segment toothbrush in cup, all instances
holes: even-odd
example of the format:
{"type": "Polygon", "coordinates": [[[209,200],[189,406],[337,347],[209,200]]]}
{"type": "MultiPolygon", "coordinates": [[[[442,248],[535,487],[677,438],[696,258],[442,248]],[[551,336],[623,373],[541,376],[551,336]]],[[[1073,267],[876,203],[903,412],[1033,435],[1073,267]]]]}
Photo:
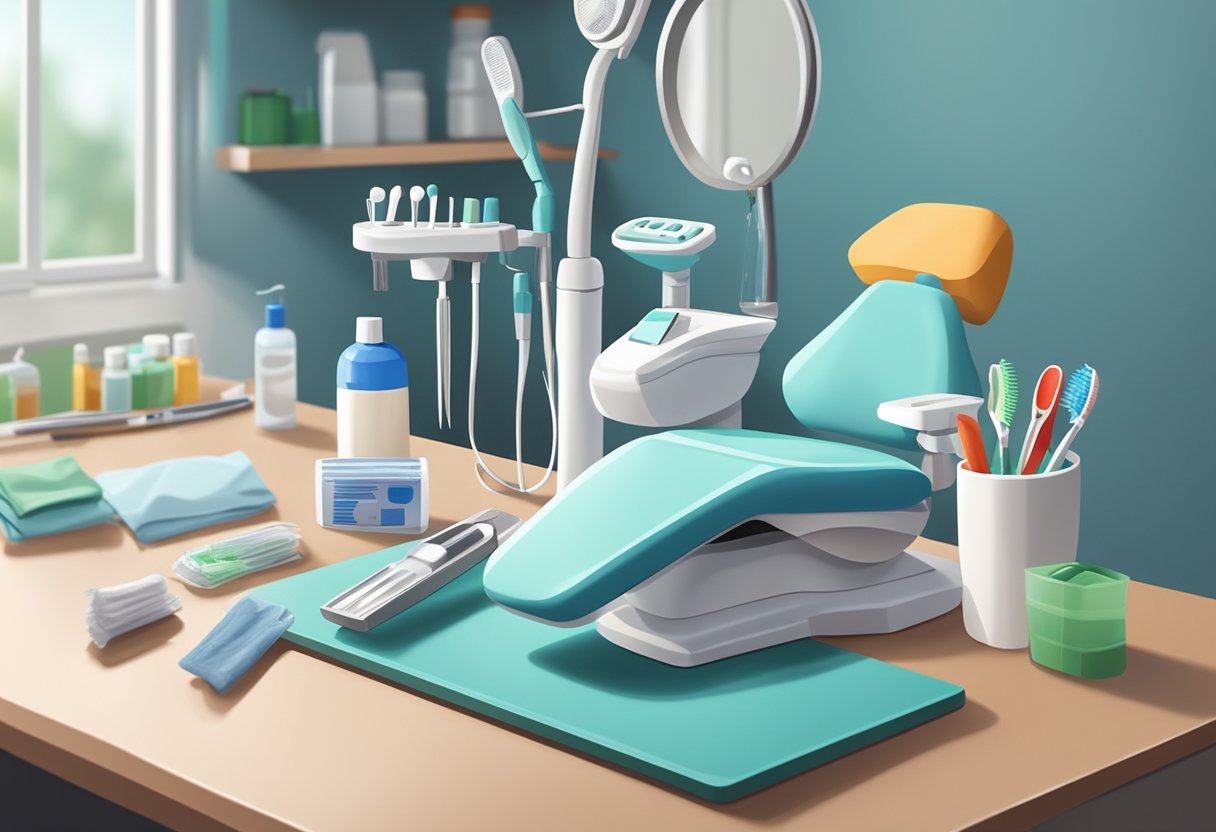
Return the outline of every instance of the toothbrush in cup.
{"type": "Polygon", "coordinates": [[[1055,414],[1063,386],[1063,371],[1058,365],[1050,365],[1042,373],[1037,383],[1031,409],[1031,419],[1015,471],[1023,475],[1032,475],[1036,473],[1049,447],[1054,425],[1055,414]]]}
{"type": "Polygon", "coordinates": [[[998,363],[990,365],[989,375],[989,393],[987,401],[987,409],[997,434],[997,444],[994,455],[993,474],[1009,474],[1012,470],[1008,453],[1009,428],[1012,424],[1018,401],[1018,385],[1016,373],[1012,364],[1002,358],[998,363]]]}
{"type": "Polygon", "coordinates": [[[1045,470],[1049,472],[1057,470],[1062,466],[1070,446],[1091,413],[1097,398],[1099,383],[1098,372],[1087,364],[1071,374],[1060,400],[1060,406],[1066,408],[1070,414],[1070,427],[1052,456],[1045,470]]]}

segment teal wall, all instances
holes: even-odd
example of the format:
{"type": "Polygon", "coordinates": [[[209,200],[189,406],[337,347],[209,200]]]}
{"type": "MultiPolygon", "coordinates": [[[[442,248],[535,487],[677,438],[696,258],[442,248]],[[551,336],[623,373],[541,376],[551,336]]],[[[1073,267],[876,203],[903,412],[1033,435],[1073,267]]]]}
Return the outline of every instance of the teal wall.
{"type": "MultiPolygon", "coordinates": [[[[1216,117],[1209,103],[1216,62],[1208,34],[1216,30],[1216,5],[1202,0],[1161,2],[920,0],[912,3],[817,0],[811,4],[822,42],[824,70],[820,113],[804,151],[776,185],[780,237],[781,317],[744,410],[749,427],[800,433],[781,398],[779,380],[786,361],[862,289],[846,263],[846,248],[867,227],[908,202],[945,201],[981,204],[1002,213],[1015,232],[1015,265],[1003,306],[988,325],[969,334],[980,367],[1004,356],[1015,362],[1028,389],[1046,363],[1099,368],[1103,395],[1077,446],[1085,465],[1081,556],[1123,570],[1140,579],[1216,596],[1216,563],[1207,540],[1205,469],[1216,460],[1216,439],[1202,421],[1216,408],[1208,371],[1216,340],[1208,320],[1216,301],[1209,242],[1216,182],[1216,117]]],[[[437,182],[446,194],[502,196],[508,218],[525,221],[529,196],[521,170],[510,164],[242,175],[215,172],[208,141],[236,126],[215,124],[213,103],[227,117],[241,88],[274,83],[294,93],[314,81],[314,34],[323,27],[363,27],[372,38],[378,68],[416,66],[427,69],[433,136],[443,131],[442,84],[447,43],[446,4],[245,0],[227,7],[227,37],[208,50],[206,12],[184,8],[183,95],[219,98],[195,101],[196,136],[185,149],[191,162],[183,208],[189,247],[185,278],[207,279],[221,293],[226,336],[205,347],[211,368],[233,375],[251,372],[256,286],[287,281],[290,323],[301,336],[301,395],[307,400],[331,405],[333,365],[359,314],[384,312],[389,334],[412,361],[415,431],[463,440],[464,390],[455,392],[455,432],[440,435],[434,425],[432,289],[395,272],[389,296],[372,296],[368,261],[349,247],[349,224],[359,218],[369,186],[437,182]],[[196,59],[211,60],[206,77],[224,82],[217,91],[190,74],[196,59]]],[[[594,247],[606,270],[605,334],[612,338],[659,301],[658,277],[610,248],[609,233],[618,222],[646,213],[686,216],[718,224],[720,238],[694,275],[694,304],[729,311],[737,301],[745,198],[703,187],[680,166],[664,135],[654,95],[654,55],[669,0],[657,0],[634,56],[612,69],[604,139],[622,158],[600,166],[594,247]]],[[[591,50],[578,36],[569,3],[498,0],[495,28],[513,38],[532,108],[574,101],[591,50]]],[[[509,291],[500,269],[485,291],[485,340],[509,343],[509,291]]],[[[513,382],[513,350],[484,353],[482,401],[506,401],[513,382]]],[[[466,378],[468,281],[454,290],[455,380],[466,378]]],[[[505,409],[486,407],[480,425],[488,448],[509,453],[511,428],[505,409]]],[[[938,498],[930,535],[953,538],[953,498],[938,498]]],[[[544,139],[572,140],[578,119],[566,116],[537,130],[544,139]]],[[[563,205],[568,195],[569,165],[550,166],[563,205]]],[[[527,445],[530,459],[543,459],[548,437],[538,428],[527,445]]],[[[608,425],[610,445],[636,435],[629,427],[608,425]]],[[[528,405],[540,425],[544,408],[537,383],[528,405]]]]}

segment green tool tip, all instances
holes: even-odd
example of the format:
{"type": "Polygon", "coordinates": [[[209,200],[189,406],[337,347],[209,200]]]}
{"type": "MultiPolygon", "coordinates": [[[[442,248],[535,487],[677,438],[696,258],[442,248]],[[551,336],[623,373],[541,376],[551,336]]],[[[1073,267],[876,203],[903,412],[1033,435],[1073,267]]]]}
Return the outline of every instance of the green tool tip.
{"type": "Polygon", "coordinates": [[[426,189],[427,196],[432,198],[438,196],[439,190],[436,184],[429,184],[426,189]]]}
{"type": "Polygon", "coordinates": [[[1009,361],[1002,359],[998,363],[990,366],[988,409],[1003,425],[1012,426],[1018,402],[1018,383],[1015,369],[1009,361]]]}

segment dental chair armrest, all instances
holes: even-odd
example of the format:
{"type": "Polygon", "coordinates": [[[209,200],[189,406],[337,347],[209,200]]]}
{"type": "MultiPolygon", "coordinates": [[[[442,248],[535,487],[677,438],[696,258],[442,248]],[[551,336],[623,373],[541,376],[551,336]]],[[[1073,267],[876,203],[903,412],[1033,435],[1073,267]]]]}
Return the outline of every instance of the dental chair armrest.
{"type": "Polygon", "coordinates": [[[880,403],[877,412],[878,417],[886,422],[918,432],[917,443],[925,452],[921,470],[930,478],[934,492],[951,486],[955,479],[955,464],[952,456],[961,456],[957,430],[957,416],[962,413],[975,417],[983,403],[983,398],[953,394],[928,394],[880,403]]]}

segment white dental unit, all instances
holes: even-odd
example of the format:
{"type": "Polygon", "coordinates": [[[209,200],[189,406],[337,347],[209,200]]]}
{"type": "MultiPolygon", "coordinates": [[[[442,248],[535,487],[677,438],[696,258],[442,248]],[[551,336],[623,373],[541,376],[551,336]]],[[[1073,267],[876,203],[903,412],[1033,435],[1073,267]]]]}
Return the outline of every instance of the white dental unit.
{"type": "Polygon", "coordinates": [[[956,416],[978,412],[980,385],[962,326],[968,282],[1000,287],[984,293],[999,300],[1013,251],[1005,221],[985,208],[947,205],[910,206],[878,224],[862,238],[877,261],[853,264],[870,288],[787,364],[782,385],[788,409],[805,427],[922,455],[920,468],[890,454],[839,442],[742,430],[739,402],[750,385],[777,312],[772,180],[794,159],[811,125],[818,88],[819,54],[813,22],[803,0],[678,0],[667,19],[656,64],[660,107],[671,143],[688,170],[711,187],[747,191],[754,205],[739,316],[690,308],[690,268],[713,238],[706,224],[664,217],[637,218],[619,227],[612,241],[623,251],[663,273],[663,304],[597,358],[590,376],[594,401],[604,415],[639,425],[690,428],[653,434],[628,443],[593,465],[531,518],[491,557],[484,575],[485,592],[498,604],[524,617],[563,628],[595,622],[601,635],[622,647],[670,665],[694,666],[809,636],[892,632],[957,608],[962,596],[958,565],[907,549],[928,522],[932,493],[952,484],[957,451],[956,416]]]}

